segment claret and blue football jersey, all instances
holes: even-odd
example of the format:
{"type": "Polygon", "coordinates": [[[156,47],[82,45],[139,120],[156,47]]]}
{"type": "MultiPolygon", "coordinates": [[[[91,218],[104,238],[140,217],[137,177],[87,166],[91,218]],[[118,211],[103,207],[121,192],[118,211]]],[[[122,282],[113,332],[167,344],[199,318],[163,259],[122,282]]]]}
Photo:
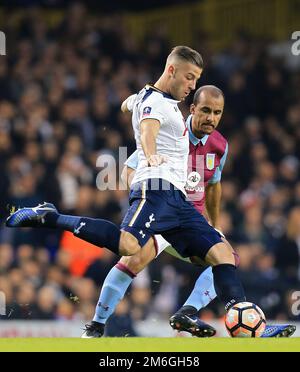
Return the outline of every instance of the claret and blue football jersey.
{"type": "Polygon", "coordinates": [[[203,213],[205,202],[205,187],[209,184],[217,183],[221,180],[221,176],[228,152],[228,144],[225,138],[216,130],[200,139],[194,136],[191,128],[192,116],[191,114],[187,120],[187,125],[189,132],[189,141],[190,139],[189,150],[188,173],[186,188],[190,202],[192,201],[197,210],[201,213],[203,213]]]}

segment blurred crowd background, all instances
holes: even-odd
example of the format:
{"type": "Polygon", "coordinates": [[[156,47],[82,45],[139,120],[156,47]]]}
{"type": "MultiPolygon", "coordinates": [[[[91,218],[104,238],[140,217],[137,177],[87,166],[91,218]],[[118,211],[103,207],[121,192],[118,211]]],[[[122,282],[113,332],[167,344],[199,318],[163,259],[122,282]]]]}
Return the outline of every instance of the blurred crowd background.
{"type": "MultiPolygon", "coordinates": [[[[118,13],[93,17],[83,4],[76,3],[65,10],[63,20],[55,25],[46,23],[39,8],[23,9],[16,24],[7,14],[1,29],[7,34],[7,57],[0,57],[0,273],[0,290],[6,294],[7,314],[1,319],[88,320],[92,318],[100,289],[106,275],[117,259],[113,254],[80,241],[71,234],[56,230],[8,229],[3,226],[10,206],[32,206],[45,200],[54,203],[62,213],[104,218],[120,223],[128,205],[126,191],[99,191],[96,187],[96,178],[101,169],[96,166],[99,155],[112,154],[118,163],[119,146],[127,146],[129,156],[135,149],[130,115],[120,114],[120,104],[129,95],[138,91],[148,82],[154,82],[162,71],[167,54],[174,45],[165,28],[153,28],[139,43],[129,31],[118,13]]],[[[244,30],[237,31],[230,44],[215,52],[210,34],[199,29],[193,43],[185,42],[202,53],[205,66],[199,85],[214,84],[225,92],[225,111],[218,130],[229,140],[229,153],[222,180],[223,189],[221,223],[223,232],[239,253],[241,259],[240,274],[249,300],[261,306],[268,318],[276,320],[300,320],[292,312],[293,292],[300,289],[300,57],[288,56],[280,45],[267,38],[252,36],[244,30]]],[[[166,319],[182,305],[192,289],[201,269],[179,261],[165,253],[140,274],[119,307],[108,328],[109,335],[135,334],[134,322],[154,315],[166,319]]],[[[223,316],[223,306],[216,300],[199,314],[207,320],[223,316]]],[[[190,101],[180,106],[187,117],[190,101]]]]}

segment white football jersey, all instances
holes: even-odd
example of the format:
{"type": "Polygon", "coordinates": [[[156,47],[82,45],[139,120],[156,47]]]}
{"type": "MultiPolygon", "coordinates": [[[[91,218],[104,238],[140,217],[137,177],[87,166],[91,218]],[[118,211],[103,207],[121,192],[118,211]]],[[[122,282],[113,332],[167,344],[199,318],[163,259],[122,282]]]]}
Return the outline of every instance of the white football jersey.
{"type": "Polygon", "coordinates": [[[155,178],[160,178],[169,182],[185,193],[184,187],[186,183],[189,148],[189,137],[184,118],[178,107],[178,101],[174,100],[171,96],[149,85],[142,89],[131,104],[133,113],[132,117],[132,121],[138,153],[138,166],[132,184],[148,179],[155,178]],[[157,167],[149,167],[144,153],[142,147],[140,137],[140,122],[145,119],[157,119],[160,123],[160,129],[156,140],[157,154],[163,155],[167,157],[167,161],[157,167]]]}

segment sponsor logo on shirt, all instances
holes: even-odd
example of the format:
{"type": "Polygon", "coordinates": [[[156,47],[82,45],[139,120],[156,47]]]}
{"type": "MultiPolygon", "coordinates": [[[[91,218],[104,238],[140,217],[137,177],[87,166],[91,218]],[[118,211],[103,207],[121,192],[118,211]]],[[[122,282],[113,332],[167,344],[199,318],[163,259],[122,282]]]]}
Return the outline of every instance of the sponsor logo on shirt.
{"type": "Polygon", "coordinates": [[[199,173],[195,171],[191,172],[188,176],[187,183],[187,185],[193,188],[196,187],[199,183],[201,179],[201,177],[199,173]]]}
{"type": "Polygon", "coordinates": [[[185,188],[187,192],[201,192],[203,193],[205,189],[203,185],[203,182],[200,183],[201,179],[201,175],[197,172],[196,171],[192,171],[188,176],[185,188]]]}

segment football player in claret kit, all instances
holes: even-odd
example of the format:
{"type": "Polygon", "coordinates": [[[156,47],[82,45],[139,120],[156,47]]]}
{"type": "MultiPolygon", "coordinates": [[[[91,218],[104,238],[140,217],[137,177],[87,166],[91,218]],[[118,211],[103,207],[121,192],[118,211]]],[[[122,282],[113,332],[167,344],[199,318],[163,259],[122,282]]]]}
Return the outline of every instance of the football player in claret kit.
{"type": "MultiPolygon", "coordinates": [[[[186,197],[185,185],[187,178],[187,170],[189,150],[189,138],[184,119],[177,105],[182,100],[193,90],[202,73],[203,63],[200,54],[188,47],[175,47],[168,57],[164,72],[154,86],[144,88],[138,95],[133,108],[133,124],[138,154],[138,165],[131,184],[130,199],[130,207],[122,223],[121,230],[109,221],[84,217],[60,215],[54,206],[48,203],[32,208],[24,208],[12,214],[7,221],[8,227],[31,226],[59,227],[72,232],[77,236],[94,244],[105,247],[118,254],[125,256],[135,256],[136,261],[155,252],[155,235],[160,234],[184,257],[192,257],[194,262],[204,262],[212,267],[215,291],[227,310],[236,303],[245,301],[244,289],[236,273],[236,256],[230,244],[211,226],[186,197]],[[140,253],[140,258],[135,254],[140,253]]],[[[97,325],[95,321],[86,330],[92,334],[96,330],[97,325]]],[[[208,122],[203,125],[209,130],[212,125],[208,122]]],[[[126,263],[122,266],[127,270],[126,263]]]]}

